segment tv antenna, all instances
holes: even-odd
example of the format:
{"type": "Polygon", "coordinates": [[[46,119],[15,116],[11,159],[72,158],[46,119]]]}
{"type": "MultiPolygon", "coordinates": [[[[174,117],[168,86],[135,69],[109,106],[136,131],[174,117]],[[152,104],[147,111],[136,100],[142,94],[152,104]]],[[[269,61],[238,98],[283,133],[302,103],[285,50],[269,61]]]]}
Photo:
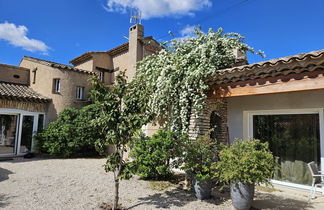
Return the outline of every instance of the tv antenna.
{"type": "Polygon", "coordinates": [[[134,9],[134,8],[130,10],[130,23],[139,24],[141,24],[141,18],[142,14],[140,10],[138,9],[134,9]]]}

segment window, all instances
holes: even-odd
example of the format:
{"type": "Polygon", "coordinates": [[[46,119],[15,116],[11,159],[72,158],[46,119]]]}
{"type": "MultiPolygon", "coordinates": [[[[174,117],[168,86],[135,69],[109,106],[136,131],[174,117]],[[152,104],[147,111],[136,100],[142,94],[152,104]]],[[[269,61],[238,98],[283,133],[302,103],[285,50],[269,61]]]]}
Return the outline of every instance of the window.
{"type": "Polygon", "coordinates": [[[76,99],[79,100],[84,100],[84,87],[82,87],[78,86],[76,89],[76,99]]]}
{"type": "Polygon", "coordinates": [[[275,171],[274,179],[281,181],[307,185],[311,185],[312,178],[307,166],[307,163],[314,161],[319,164],[320,162],[320,137],[319,114],[274,114],[269,115],[253,115],[252,121],[253,125],[253,137],[259,139],[263,142],[268,142],[270,148],[278,163],[280,170],[275,171]]]}
{"type": "Polygon", "coordinates": [[[213,111],[210,116],[210,129],[212,129],[211,134],[210,132],[210,137],[213,139],[220,139],[222,136],[221,127],[222,123],[222,119],[220,115],[215,111],[213,111]]]}
{"type": "Polygon", "coordinates": [[[109,84],[114,84],[115,80],[115,72],[111,72],[110,75],[109,80],[109,84]]]}
{"type": "Polygon", "coordinates": [[[36,82],[36,74],[37,68],[34,68],[32,72],[33,72],[33,84],[37,83],[36,82]]]}
{"type": "Polygon", "coordinates": [[[53,93],[60,93],[61,84],[60,83],[60,79],[54,79],[53,82],[53,93]]]}
{"type": "Polygon", "coordinates": [[[100,71],[102,72],[99,72],[99,76],[98,76],[100,81],[103,82],[104,82],[104,72],[100,71]]]}

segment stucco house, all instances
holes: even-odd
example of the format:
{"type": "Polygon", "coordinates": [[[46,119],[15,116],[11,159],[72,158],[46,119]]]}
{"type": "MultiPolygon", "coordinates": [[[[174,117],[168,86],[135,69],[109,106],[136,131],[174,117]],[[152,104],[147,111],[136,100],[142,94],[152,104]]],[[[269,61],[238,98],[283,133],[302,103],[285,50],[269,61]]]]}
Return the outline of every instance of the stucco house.
{"type": "Polygon", "coordinates": [[[29,69],[4,64],[0,64],[0,158],[5,156],[22,155],[33,150],[33,137],[34,133],[43,128],[45,116],[48,104],[51,102],[51,99],[43,95],[38,93],[29,87],[30,79],[29,69]]]}
{"type": "Polygon", "coordinates": [[[145,57],[161,50],[160,44],[151,37],[144,37],[144,26],[137,24],[130,27],[129,32],[129,41],[114,48],[107,51],[93,52],[87,52],[69,61],[73,65],[67,65],[28,56],[24,56],[18,66],[0,64],[0,157],[5,156],[12,156],[25,154],[33,150],[33,136],[37,131],[56,119],[58,114],[67,107],[81,108],[89,103],[87,99],[89,91],[91,87],[89,81],[90,77],[97,76],[106,85],[110,85],[114,84],[116,74],[120,71],[126,71],[126,75],[129,81],[134,77],[136,69],[136,62],[141,60],[145,57]]]}
{"type": "Polygon", "coordinates": [[[110,50],[106,51],[87,52],[71,60],[71,66],[31,57],[24,56],[18,66],[30,69],[30,88],[43,95],[52,99],[46,114],[46,125],[57,118],[57,114],[61,112],[64,108],[69,107],[80,108],[88,104],[87,96],[90,89],[89,78],[96,74],[105,85],[112,85],[115,79],[115,75],[120,71],[126,71],[126,75],[129,81],[134,77],[136,69],[135,68],[136,62],[142,60],[145,56],[153,54],[161,49],[160,44],[151,37],[144,37],[144,26],[137,24],[130,27],[129,32],[129,41],[110,50]]]}
{"type": "Polygon", "coordinates": [[[324,166],[324,50],[320,50],[247,65],[243,65],[218,71],[207,80],[210,86],[206,108],[198,118],[191,118],[190,135],[195,136],[207,132],[210,127],[217,127],[217,133],[222,141],[230,143],[236,138],[256,138],[269,143],[271,151],[277,157],[281,170],[276,173],[272,183],[307,189],[311,183],[311,176],[307,166],[308,162],[315,161],[323,170],[324,166]]]}

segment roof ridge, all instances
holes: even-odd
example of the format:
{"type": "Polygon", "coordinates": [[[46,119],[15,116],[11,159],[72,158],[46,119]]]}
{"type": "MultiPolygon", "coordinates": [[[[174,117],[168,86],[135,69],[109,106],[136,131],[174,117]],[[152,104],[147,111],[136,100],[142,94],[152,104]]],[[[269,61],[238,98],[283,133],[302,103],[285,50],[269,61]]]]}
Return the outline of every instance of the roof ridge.
{"type": "Polygon", "coordinates": [[[77,68],[73,66],[59,63],[42,59],[29,56],[24,56],[23,59],[26,58],[28,60],[34,61],[39,63],[42,64],[47,65],[51,67],[67,70],[72,70],[76,72],[91,74],[94,74],[94,72],[88,71],[83,69],[77,68]]]}

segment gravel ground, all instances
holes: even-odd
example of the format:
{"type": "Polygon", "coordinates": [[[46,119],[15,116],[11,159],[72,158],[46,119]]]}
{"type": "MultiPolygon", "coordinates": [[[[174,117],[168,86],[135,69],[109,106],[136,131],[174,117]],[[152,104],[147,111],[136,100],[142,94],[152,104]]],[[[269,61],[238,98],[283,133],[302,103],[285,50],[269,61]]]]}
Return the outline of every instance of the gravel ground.
{"type": "MultiPolygon", "coordinates": [[[[71,209],[99,209],[100,204],[104,202],[112,202],[113,198],[113,178],[112,173],[105,173],[102,166],[106,161],[102,159],[34,159],[18,159],[7,161],[0,161],[0,208],[9,209],[71,209]]],[[[160,208],[175,209],[232,209],[230,199],[219,199],[215,194],[213,199],[203,201],[199,201],[189,192],[172,186],[166,190],[162,191],[153,190],[150,186],[150,182],[134,178],[130,180],[122,180],[120,188],[120,203],[129,209],[156,209],[160,208]]],[[[262,193],[258,192],[255,201],[256,208],[277,209],[302,209],[314,207],[306,203],[304,198],[300,199],[290,198],[272,193],[262,193]]]]}

